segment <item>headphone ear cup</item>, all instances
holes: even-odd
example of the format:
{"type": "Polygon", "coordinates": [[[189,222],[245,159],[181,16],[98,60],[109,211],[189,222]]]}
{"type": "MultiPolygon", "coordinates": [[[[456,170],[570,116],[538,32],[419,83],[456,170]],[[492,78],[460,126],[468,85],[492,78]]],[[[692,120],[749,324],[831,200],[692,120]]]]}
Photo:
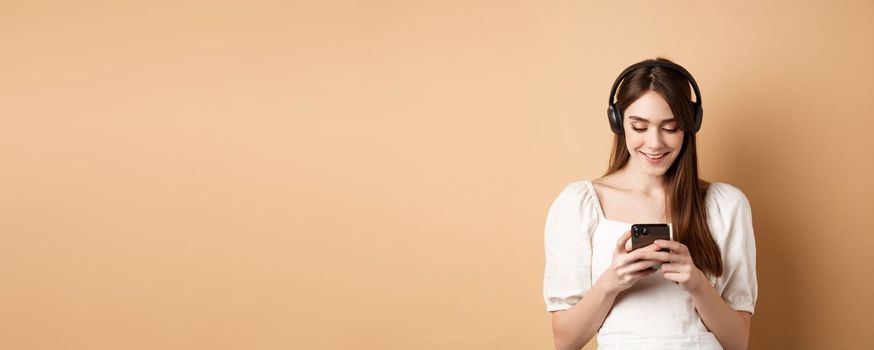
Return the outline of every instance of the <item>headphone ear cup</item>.
{"type": "Polygon", "coordinates": [[[702,125],[703,113],[703,107],[699,105],[696,109],[695,112],[695,119],[694,132],[697,133],[700,129],[702,125]]]}
{"type": "Polygon", "coordinates": [[[612,104],[610,104],[608,108],[608,119],[611,129],[615,134],[620,135],[624,134],[624,129],[622,123],[622,118],[621,111],[612,104]]]}

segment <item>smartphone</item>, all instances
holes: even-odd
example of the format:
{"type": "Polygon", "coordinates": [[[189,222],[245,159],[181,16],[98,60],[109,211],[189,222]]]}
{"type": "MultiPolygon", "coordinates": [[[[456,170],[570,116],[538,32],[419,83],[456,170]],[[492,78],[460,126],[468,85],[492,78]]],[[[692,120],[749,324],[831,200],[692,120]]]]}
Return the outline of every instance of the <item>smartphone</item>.
{"type": "MultiPolygon", "coordinates": [[[[632,251],[649,245],[658,239],[667,240],[671,240],[671,236],[670,227],[666,224],[633,224],[631,228],[632,237],[632,251]]],[[[669,252],[668,248],[663,248],[658,251],[669,252]]]]}

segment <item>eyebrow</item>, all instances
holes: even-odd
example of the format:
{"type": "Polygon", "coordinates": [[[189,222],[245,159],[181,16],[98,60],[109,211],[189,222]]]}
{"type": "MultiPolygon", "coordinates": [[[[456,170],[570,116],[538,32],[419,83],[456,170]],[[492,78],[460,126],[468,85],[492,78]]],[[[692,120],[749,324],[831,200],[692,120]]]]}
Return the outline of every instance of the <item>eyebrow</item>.
{"type": "MultiPolygon", "coordinates": [[[[636,116],[629,116],[628,118],[633,120],[640,121],[648,123],[650,122],[649,120],[636,116]]],[[[675,118],[671,118],[662,121],[661,124],[671,123],[672,122],[676,122],[676,120],[675,118]]]]}

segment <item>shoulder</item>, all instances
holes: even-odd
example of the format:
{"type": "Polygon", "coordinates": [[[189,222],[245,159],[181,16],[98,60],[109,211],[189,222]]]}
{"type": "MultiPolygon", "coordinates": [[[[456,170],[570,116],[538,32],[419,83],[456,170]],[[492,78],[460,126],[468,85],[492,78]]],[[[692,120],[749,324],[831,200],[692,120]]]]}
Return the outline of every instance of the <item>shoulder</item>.
{"type": "Polygon", "coordinates": [[[597,216],[597,198],[590,180],[578,180],[565,185],[555,198],[549,210],[551,214],[558,214],[583,218],[591,218],[597,216]]]}
{"type": "Polygon", "coordinates": [[[555,202],[562,205],[581,206],[588,204],[592,204],[592,201],[596,199],[593,190],[593,186],[590,180],[578,180],[565,185],[558,195],[555,202]]]}
{"type": "Polygon", "coordinates": [[[584,196],[588,194],[590,186],[591,180],[579,180],[567,184],[564,186],[559,195],[562,196],[584,196]]]}
{"type": "Polygon", "coordinates": [[[749,202],[744,192],[737,187],[727,183],[717,182],[712,182],[709,187],[706,194],[706,197],[708,205],[715,205],[724,209],[740,206],[749,206],[749,202]]]}
{"type": "Polygon", "coordinates": [[[581,180],[566,184],[555,198],[548,210],[546,221],[546,243],[549,248],[553,242],[561,242],[567,240],[573,240],[573,242],[586,242],[591,230],[595,227],[598,219],[597,199],[594,194],[591,183],[587,180],[581,180]]]}
{"type": "Polygon", "coordinates": [[[738,220],[751,220],[751,212],[750,203],[744,192],[739,188],[728,183],[714,182],[708,188],[705,201],[711,225],[716,227],[723,226],[732,226],[732,223],[738,220]]]}

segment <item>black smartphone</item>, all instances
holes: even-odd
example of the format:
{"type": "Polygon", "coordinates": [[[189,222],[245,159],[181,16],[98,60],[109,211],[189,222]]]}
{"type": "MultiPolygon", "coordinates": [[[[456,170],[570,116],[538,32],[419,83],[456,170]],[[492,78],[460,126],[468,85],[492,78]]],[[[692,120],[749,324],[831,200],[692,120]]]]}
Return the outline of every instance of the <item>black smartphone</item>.
{"type": "MultiPolygon", "coordinates": [[[[666,224],[633,224],[631,228],[632,238],[632,251],[649,245],[658,239],[667,240],[671,240],[670,227],[666,224]]],[[[659,251],[667,252],[670,250],[666,248],[663,248],[659,251]]]]}

